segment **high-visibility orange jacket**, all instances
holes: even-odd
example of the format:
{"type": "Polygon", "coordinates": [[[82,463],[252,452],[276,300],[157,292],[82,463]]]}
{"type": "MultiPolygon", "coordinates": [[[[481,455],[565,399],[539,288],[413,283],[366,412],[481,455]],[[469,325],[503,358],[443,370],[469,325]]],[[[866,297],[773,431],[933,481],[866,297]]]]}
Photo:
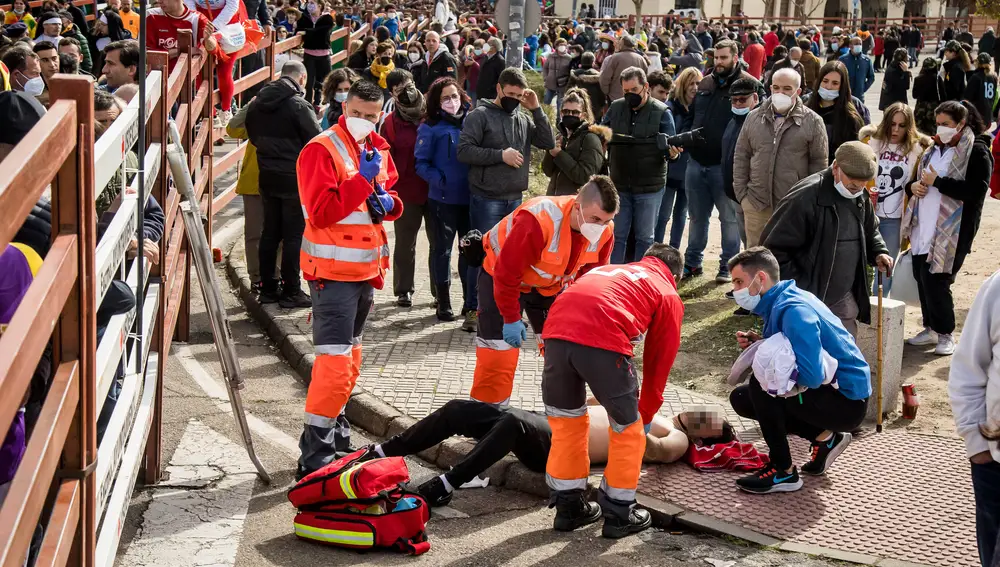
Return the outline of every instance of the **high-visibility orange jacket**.
{"type": "Polygon", "coordinates": [[[558,293],[575,278],[582,266],[598,263],[601,249],[613,238],[613,222],[606,227],[598,243],[589,244],[574,258],[572,252],[573,232],[569,221],[576,203],[576,196],[538,197],[527,200],[512,213],[503,219],[487,233],[484,239],[485,256],[484,269],[491,275],[495,275],[495,266],[510,232],[514,226],[515,215],[526,213],[531,214],[541,227],[545,244],[537,261],[525,270],[521,278],[521,291],[526,292],[536,288],[542,295],[550,296],[558,293]]]}
{"type": "MultiPolygon", "coordinates": [[[[342,118],[340,123],[318,135],[305,146],[297,161],[297,175],[300,197],[306,219],[300,255],[301,268],[306,279],[324,279],[336,281],[371,281],[376,288],[381,288],[389,265],[389,251],[386,232],[381,224],[373,224],[365,201],[374,190],[373,185],[358,173],[359,147],[347,131],[342,118]]],[[[375,181],[387,190],[398,178],[386,141],[373,132],[364,144],[382,154],[382,168],[375,181]]],[[[395,206],[386,214],[385,221],[395,220],[402,212],[403,204],[391,191],[395,206]]]]}

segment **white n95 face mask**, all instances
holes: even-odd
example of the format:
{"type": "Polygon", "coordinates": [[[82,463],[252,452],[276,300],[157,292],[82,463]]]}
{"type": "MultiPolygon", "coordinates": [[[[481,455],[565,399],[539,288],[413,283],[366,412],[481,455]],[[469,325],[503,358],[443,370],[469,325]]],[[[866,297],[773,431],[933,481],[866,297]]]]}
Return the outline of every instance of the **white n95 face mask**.
{"type": "Polygon", "coordinates": [[[936,131],[937,136],[941,141],[942,143],[946,144],[950,143],[958,132],[956,128],[945,126],[937,126],[936,131]]]}
{"type": "Polygon", "coordinates": [[[346,117],[346,123],[347,129],[358,143],[368,137],[376,128],[377,125],[365,119],[356,117],[346,117]]]}
{"type": "Polygon", "coordinates": [[[789,96],[782,93],[776,93],[771,96],[772,105],[775,110],[779,112],[784,112],[790,109],[793,104],[793,99],[789,96]]]}
{"type": "Polygon", "coordinates": [[[591,244],[598,243],[605,229],[604,225],[586,222],[585,217],[582,212],[582,209],[578,209],[581,215],[580,232],[591,244]]]}

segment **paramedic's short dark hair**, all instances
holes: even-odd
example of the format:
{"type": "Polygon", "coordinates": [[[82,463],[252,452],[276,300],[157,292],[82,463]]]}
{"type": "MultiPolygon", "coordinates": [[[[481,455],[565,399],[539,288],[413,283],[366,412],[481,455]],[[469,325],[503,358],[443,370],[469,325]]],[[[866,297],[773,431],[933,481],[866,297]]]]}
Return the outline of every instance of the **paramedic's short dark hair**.
{"type": "Polygon", "coordinates": [[[348,100],[355,98],[368,102],[379,102],[383,101],[383,91],[378,85],[369,81],[363,79],[357,81],[353,84],[348,92],[348,100]]]}
{"type": "Polygon", "coordinates": [[[139,58],[139,45],[137,40],[120,40],[109,43],[104,50],[104,54],[106,55],[113,51],[119,51],[119,60],[124,67],[137,66],[139,58]]]}
{"type": "Polygon", "coordinates": [[[647,75],[647,81],[650,88],[657,86],[661,86],[665,91],[670,92],[673,84],[673,79],[668,75],[660,71],[653,71],[647,75]]]}
{"type": "Polygon", "coordinates": [[[679,281],[681,277],[683,268],[683,258],[679,250],[663,243],[655,243],[645,252],[644,256],[651,256],[663,261],[675,278],[675,283],[679,281]]]}
{"type": "Polygon", "coordinates": [[[603,211],[609,213],[616,213],[619,209],[619,196],[616,188],[610,177],[603,175],[592,175],[586,184],[581,187],[578,192],[578,200],[583,204],[599,203],[603,211]]]}
{"type": "Polygon", "coordinates": [[[389,72],[386,78],[386,84],[390,94],[394,88],[405,83],[413,82],[413,77],[411,72],[405,69],[401,69],[397,68],[389,72]]]}
{"type": "Polygon", "coordinates": [[[737,266],[741,267],[749,274],[754,274],[758,272],[764,272],[774,284],[780,281],[780,268],[778,262],[772,252],[768,249],[762,246],[757,246],[745,250],[732,257],[728,262],[728,266],[731,272],[737,266]]]}

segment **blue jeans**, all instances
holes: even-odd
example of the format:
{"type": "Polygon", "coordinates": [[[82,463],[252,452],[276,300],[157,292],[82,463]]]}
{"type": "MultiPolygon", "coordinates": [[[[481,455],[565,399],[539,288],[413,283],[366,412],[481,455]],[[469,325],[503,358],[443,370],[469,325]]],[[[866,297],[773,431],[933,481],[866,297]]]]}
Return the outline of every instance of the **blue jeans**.
{"type": "Polygon", "coordinates": [[[683,182],[668,179],[661,203],[654,234],[655,242],[663,242],[666,234],[666,227],[672,216],[673,221],[671,226],[669,243],[671,247],[679,249],[687,219],[687,196],[683,186],[683,182]]]}
{"type": "Polygon", "coordinates": [[[561,108],[565,92],[565,90],[561,91],[550,89],[545,89],[543,100],[544,104],[549,105],[552,103],[553,99],[555,99],[557,103],[556,113],[558,117],[559,112],[561,112],[561,108]]]}
{"type": "MultiPolygon", "coordinates": [[[[478,230],[482,233],[485,239],[487,232],[501,220],[516,209],[521,203],[521,199],[509,200],[490,199],[472,194],[470,196],[469,211],[471,223],[471,229],[478,230]]],[[[469,297],[477,298],[472,301],[478,301],[478,284],[479,268],[470,268],[469,297]]]]}
{"type": "MultiPolygon", "coordinates": [[[[889,255],[895,260],[899,252],[900,242],[901,218],[888,218],[878,217],[879,225],[878,230],[884,241],[888,250],[889,255]]],[[[891,289],[892,281],[892,277],[883,277],[883,291],[884,295],[888,295],[891,289]]],[[[877,275],[873,283],[872,295],[877,295],[877,275]]]]}
{"type": "Polygon", "coordinates": [[[1000,559],[996,554],[998,547],[998,534],[1000,534],[1000,464],[994,461],[987,464],[971,464],[971,470],[976,510],[976,531],[979,554],[982,567],[994,567],[1000,559]]]}
{"type": "Polygon", "coordinates": [[[615,242],[611,257],[611,263],[618,264],[633,262],[641,258],[654,241],[654,234],[657,218],[660,211],[660,204],[665,191],[662,189],[654,193],[635,194],[630,192],[619,192],[620,209],[614,220],[614,232],[615,242]],[[635,250],[632,258],[626,258],[626,248],[630,230],[635,232],[635,250]]]}
{"type": "Polygon", "coordinates": [[[713,207],[718,208],[722,235],[722,252],[720,256],[720,271],[728,272],[728,260],[740,251],[740,241],[736,216],[737,204],[724,193],[721,165],[703,166],[692,159],[687,165],[685,183],[690,219],[690,228],[688,244],[685,254],[685,266],[691,268],[701,268],[703,260],[704,252],[708,242],[709,225],[713,207]]]}
{"type": "MultiPolygon", "coordinates": [[[[434,227],[432,233],[435,239],[435,244],[432,255],[432,277],[435,285],[450,284],[451,279],[451,256],[456,237],[460,238],[471,230],[471,223],[468,205],[448,204],[429,199],[427,204],[434,227]]],[[[477,273],[473,273],[473,277],[469,277],[470,268],[464,256],[459,255],[458,270],[463,292],[463,311],[476,310],[478,302],[474,284],[477,273]]]]}

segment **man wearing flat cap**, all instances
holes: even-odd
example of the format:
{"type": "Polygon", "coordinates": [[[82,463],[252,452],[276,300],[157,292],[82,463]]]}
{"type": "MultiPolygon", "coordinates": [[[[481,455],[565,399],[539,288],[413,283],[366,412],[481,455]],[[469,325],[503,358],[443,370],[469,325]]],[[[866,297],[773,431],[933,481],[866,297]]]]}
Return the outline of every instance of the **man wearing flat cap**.
{"type": "Polygon", "coordinates": [[[845,143],[838,148],[832,166],[799,181],[780,203],[764,228],[760,242],[778,258],[781,280],[795,280],[798,287],[814,294],[839,317],[848,331],[857,337],[857,321],[870,324],[871,317],[866,270],[867,265],[875,266],[887,274],[891,274],[893,261],[878,231],[878,221],[865,187],[875,176],[878,168],[875,154],[867,144],[855,141],[845,143]]]}

